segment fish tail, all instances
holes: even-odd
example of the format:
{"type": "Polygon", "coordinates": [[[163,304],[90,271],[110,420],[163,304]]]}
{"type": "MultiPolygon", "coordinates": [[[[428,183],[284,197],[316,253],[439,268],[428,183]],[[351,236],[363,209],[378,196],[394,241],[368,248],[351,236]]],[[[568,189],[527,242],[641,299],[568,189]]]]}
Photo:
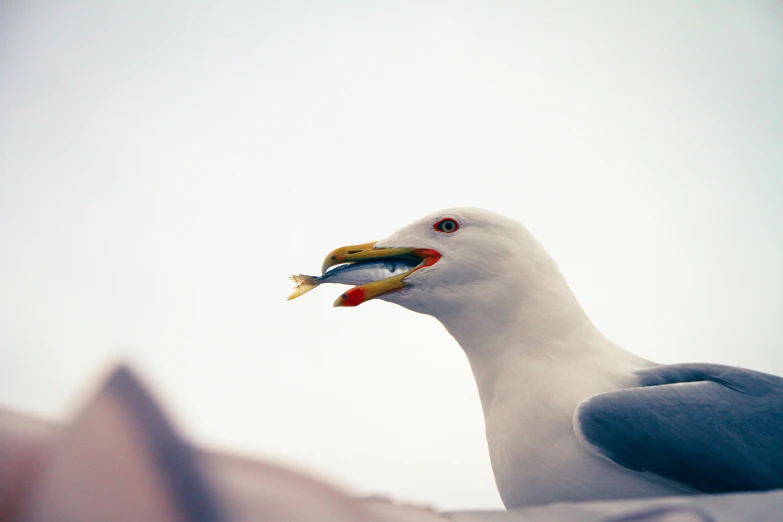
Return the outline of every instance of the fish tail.
{"type": "Polygon", "coordinates": [[[320,283],[317,277],[299,274],[291,276],[290,279],[295,282],[297,286],[293,293],[288,298],[288,300],[292,300],[304,294],[317,287],[320,283]]]}

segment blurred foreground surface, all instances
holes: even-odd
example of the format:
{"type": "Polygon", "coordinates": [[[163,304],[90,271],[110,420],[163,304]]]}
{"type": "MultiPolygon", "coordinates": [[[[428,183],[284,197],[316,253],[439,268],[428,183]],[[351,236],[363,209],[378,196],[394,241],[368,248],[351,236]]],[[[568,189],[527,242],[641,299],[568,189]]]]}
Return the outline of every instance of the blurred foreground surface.
{"type": "Polygon", "coordinates": [[[23,521],[92,522],[112,520],[133,521],[217,521],[422,522],[454,521],[463,522],[634,522],[705,522],[780,521],[783,510],[783,490],[766,493],[681,497],[650,500],[583,503],[563,503],[504,512],[470,512],[438,513],[425,508],[401,505],[382,499],[353,497],[325,483],[263,461],[194,448],[180,436],[132,370],[123,366],[116,368],[104,385],[68,425],[63,426],[7,410],[0,410],[0,522],[23,521]]]}

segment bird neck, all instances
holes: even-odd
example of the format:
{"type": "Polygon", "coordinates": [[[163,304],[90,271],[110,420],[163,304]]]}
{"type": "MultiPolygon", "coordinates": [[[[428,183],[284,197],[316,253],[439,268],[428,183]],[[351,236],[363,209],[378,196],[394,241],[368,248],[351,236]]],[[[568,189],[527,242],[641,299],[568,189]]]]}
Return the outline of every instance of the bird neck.
{"type": "Polygon", "coordinates": [[[550,385],[556,381],[572,381],[575,375],[587,379],[600,379],[614,372],[620,372],[638,359],[604,337],[593,324],[579,304],[562,276],[554,274],[537,284],[523,288],[513,284],[484,289],[484,293],[472,295],[492,295],[488,299],[470,302],[441,314],[437,317],[465,351],[475,377],[486,416],[491,404],[507,394],[518,394],[520,388],[550,385]]]}
{"type": "Polygon", "coordinates": [[[510,355],[536,357],[568,356],[580,351],[580,347],[556,342],[597,331],[578,302],[562,276],[557,272],[527,284],[525,279],[485,282],[480,289],[469,289],[464,293],[473,297],[461,301],[455,306],[440,309],[435,315],[462,347],[469,357],[493,357],[510,355]],[[566,351],[561,354],[552,351],[566,351]]]}

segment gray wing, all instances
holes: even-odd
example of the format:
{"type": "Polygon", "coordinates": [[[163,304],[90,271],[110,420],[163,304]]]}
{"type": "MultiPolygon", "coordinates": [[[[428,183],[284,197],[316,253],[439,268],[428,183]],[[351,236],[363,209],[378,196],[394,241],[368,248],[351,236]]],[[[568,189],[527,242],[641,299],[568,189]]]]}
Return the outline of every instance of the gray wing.
{"type": "Polygon", "coordinates": [[[638,372],[639,387],[610,392],[591,397],[579,405],[575,414],[575,430],[590,449],[630,469],[651,472],[707,493],[762,490],[783,488],[783,378],[749,370],[713,364],[683,364],[666,366],[655,366],[638,372]]]}

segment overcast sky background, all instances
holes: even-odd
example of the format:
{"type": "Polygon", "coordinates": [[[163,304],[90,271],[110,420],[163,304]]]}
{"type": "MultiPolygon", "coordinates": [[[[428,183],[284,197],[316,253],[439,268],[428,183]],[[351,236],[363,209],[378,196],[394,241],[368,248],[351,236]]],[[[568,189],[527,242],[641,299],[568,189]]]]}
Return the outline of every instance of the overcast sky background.
{"type": "Polygon", "coordinates": [[[133,361],[189,435],[202,444],[291,463],[360,493],[379,493],[449,509],[500,507],[487,455],[480,405],[467,361],[457,344],[435,320],[377,301],[352,309],[331,308],[343,287],[324,287],[290,303],[290,273],[316,273],[325,254],[338,246],[380,239],[416,218],[446,206],[481,206],[525,223],[556,258],[584,308],[606,335],[638,354],[660,362],[711,361],[783,374],[783,10],[780,2],[649,2],[167,2],[5,2],[0,5],[0,405],[66,419],[118,358],[133,361]]]}

